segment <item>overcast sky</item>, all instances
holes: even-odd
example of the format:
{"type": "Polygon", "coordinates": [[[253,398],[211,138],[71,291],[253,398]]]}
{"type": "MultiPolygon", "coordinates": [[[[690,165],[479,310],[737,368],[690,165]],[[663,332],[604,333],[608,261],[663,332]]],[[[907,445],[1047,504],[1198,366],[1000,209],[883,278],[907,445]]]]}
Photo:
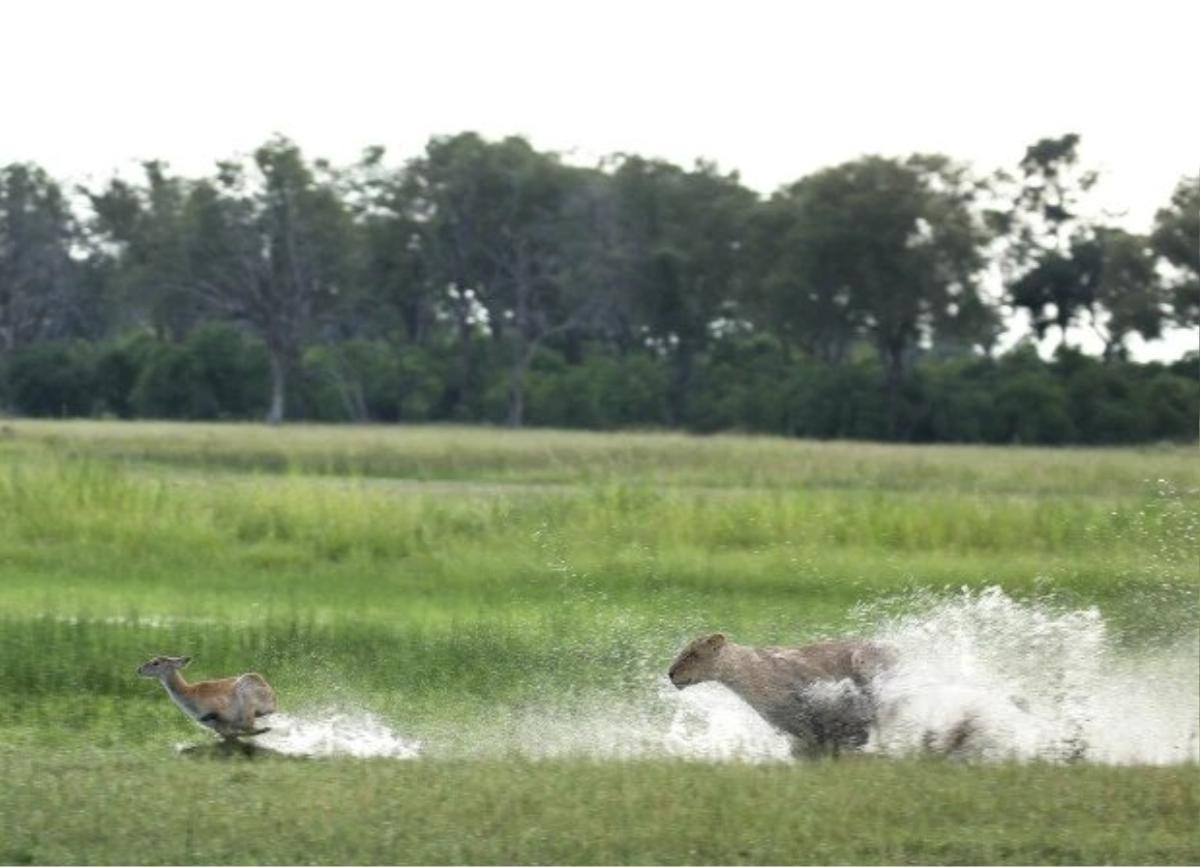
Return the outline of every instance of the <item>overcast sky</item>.
{"type": "Polygon", "coordinates": [[[294,138],[309,154],[349,162],[368,144],[383,144],[397,161],[417,153],[430,135],[473,129],[490,137],[516,133],[582,162],[622,150],[689,164],[697,157],[711,158],[763,193],[816,169],[868,153],[944,152],[985,170],[1016,165],[1026,145],[1040,137],[1079,132],[1085,162],[1103,171],[1096,204],[1143,232],[1180,177],[1200,171],[1200,113],[1198,107],[1200,3],[1194,2],[835,2],[581,2],[446,2],[296,2],[7,0],[0,7],[0,163],[31,159],[63,179],[95,180],[147,158],[163,158],[184,173],[205,172],[215,160],[252,149],[276,131],[294,138]]]}

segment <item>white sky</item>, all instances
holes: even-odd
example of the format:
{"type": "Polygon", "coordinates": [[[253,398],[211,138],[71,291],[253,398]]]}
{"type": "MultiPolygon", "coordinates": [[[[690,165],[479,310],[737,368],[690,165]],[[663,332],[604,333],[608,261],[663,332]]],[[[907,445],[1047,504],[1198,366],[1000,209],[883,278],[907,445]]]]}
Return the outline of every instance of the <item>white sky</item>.
{"type": "MultiPolygon", "coordinates": [[[[252,149],[276,131],[288,134],[311,155],[350,162],[369,144],[384,144],[395,162],[417,153],[430,135],[474,129],[490,137],[523,133],[539,148],[563,151],[584,162],[621,150],[688,164],[698,156],[712,158],[763,193],[816,169],[868,153],[944,152],[984,170],[1016,166],[1026,145],[1039,138],[1078,131],[1085,163],[1103,171],[1096,202],[1132,229],[1145,231],[1181,176],[1199,171],[1200,2],[978,2],[846,2],[707,2],[692,0],[358,2],[134,0],[8,0],[0,5],[0,163],[31,159],[65,180],[98,180],[147,158],[163,158],[184,174],[206,172],[215,160],[252,149]]],[[[1140,355],[1173,357],[1197,343],[1192,331],[1140,355]]]]}

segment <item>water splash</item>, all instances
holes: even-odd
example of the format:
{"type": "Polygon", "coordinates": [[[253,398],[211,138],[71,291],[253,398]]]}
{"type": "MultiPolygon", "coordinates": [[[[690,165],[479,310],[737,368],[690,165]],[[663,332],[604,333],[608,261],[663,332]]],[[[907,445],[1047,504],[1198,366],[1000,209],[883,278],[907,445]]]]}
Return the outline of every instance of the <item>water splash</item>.
{"type": "Polygon", "coordinates": [[[677,758],[712,761],[768,761],[788,758],[789,742],[734,694],[716,684],[701,684],[680,693],[663,676],[637,695],[616,697],[602,694],[573,697],[569,703],[546,704],[497,714],[484,723],[431,737],[430,754],[479,756],[514,755],[536,759],[573,758],[624,760],[651,758],[677,758]]]}
{"type": "MultiPolygon", "coordinates": [[[[1102,615],[1094,608],[1072,609],[1045,599],[1017,601],[997,587],[943,596],[923,592],[859,611],[857,633],[891,645],[898,651],[899,664],[876,681],[880,723],[864,749],[883,756],[950,754],[981,761],[1006,760],[1084,761],[1108,764],[1168,764],[1200,761],[1200,637],[1193,628],[1167,646],[1133,652],[1112,639],[1102,615]]],[[[676,691],[658,665],[647,663],[637,685],[619,694],[570,692],[533,706],[491,709],[487,716],[423,727],[420,741],[402,736],[383,718],[357,710],[333,709],[269,717],[272,731],[254,740],[261,746],[288,755],[412,758],[521,756],[531,758],[643,759],[674,758],[698,761],[789,762],[790,741],[729,690],[711,682],[676,691]]]]}
{"type": "Polygon", "coordinates": [[[790,740],[764,720],[745,702],[723,686],[705,683],[677,692],[673,686],[665,686],[661,693],[662,699],[675,705],[670,726],[664,741],[665,753],[680,758],[716,761],[741,761],[758,762],[787,760],[790,756],[790,740]]]}
{"type": "Polygon", "coordinates": [[[255,744],[286,755],[316,757],[338,756],[412,759],[420,754],[421,746],[419,742],[402,737],[378,717],[369,713],[329,709],[302,715],[274,714],[269,719],[271,731],[255,739],[255,744]]]}
{"type": "Polygon", "coordinates": [[[878,683],[881,727],[871,748],[883,753],[954,752],[980,759],[1084,760],[1110,764],[1165,764],[1200,760],[1200,644],[1194,631],[1171,646],[1141,653],[1122,649],[1111,640],[1104,620],[1095,608],[1070,610],[1045,600],[1017,601],[995,586],[978,592],[965,590],[950,599],[917,598],[908,612],[884,618],[874,629],[874,637],[897,648],[901,663],[878,683]]]}
{"type": "MultiPolygon", "coordinates": [[[[1200,637],[1192,630],[1169,646],[1134,652],[1113,641],[1102,615],[1094,608],[1072,609],[1045,599],[1021,602],[996,587],[944,596],[921,592],[860,613],[858,633],[893,646],[899,653],[899,665],[876,681],[880,721],[864,750],[883,756],[949,755],[983,761],[1009,760],[1084,761],[1107,764],[1168,764],[1200,761],[1200,637]]],[[[790,742],[731,691],[711,682],[676,691],[664,677],[656,677],[636,695],[573,697],[568,705],[552,704],[495,717],[467,737],[442,741],[446,753],[514,753],[537,758],[572,756],[606,759],[673,757],[687,760],[768,762],[790,760],[790,742]]]]}

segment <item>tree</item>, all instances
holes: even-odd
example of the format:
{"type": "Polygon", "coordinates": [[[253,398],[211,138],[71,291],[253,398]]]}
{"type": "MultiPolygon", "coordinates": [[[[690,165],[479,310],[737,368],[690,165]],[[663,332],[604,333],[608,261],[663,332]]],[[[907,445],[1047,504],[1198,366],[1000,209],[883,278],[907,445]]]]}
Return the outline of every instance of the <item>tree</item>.
{"type": "Polygon", "coordinates": [[[267,421],[277,424],[285,418],[288,379],[297,363],[302,342],[309,337],[315,324],[332,309],[343,289],[348,245],[348,219],[334,182],[321,164],[310,168],[296,144],[277,137],[254,152],[251,177],[241,163],[223,163],[216,179],[198,182],[189,199],[193,232],[190,247],[197,288],[209,304],[223,315],[246,322],[265,342],[269,362],[271,390],[267,421]]]}
{"type": "Polygon", "coordinates": [[[80,283],[79,268],[72,255],[72,246],[76,239],[76,225],[60,187],[40,167],[23,164],[11,164],[0,169],[0,357],[39,340],[61,336],[70,330],[70,321],[78,313],[74,307],[80,283]]]}
{"type": "Polygon", "coordinates": [[[575,242],[580,221],[587,215],[588,186],[585,172],[563,166],[555,155],[536,152],[524,139],[514,137],[490,144],[473,133],[431,140],[424,155],[408,167],[409,197],[419,231],[419,247],[425,258],[424,272],[443,292],[457,329],[463,361],[461,375],[463,392],[470,386],[474,334],[483,324],[496,342],[506,345],[509,362],[508,423],[517,427],[524,422],[526,379],[532,358],[546,340],[580,326],[599,300],[595,293],[583,290],[576,264],[568,262],[564,249],[575,242]]]}
{"type": "Polygon", "coordinates": [[[872,156],[819,172],[794,184],[786,193],[796,208],[789,231],[790,260],[799,264],[792,288],[803,296],[799,304],[782,308],[780,320],[814,311],[820,322],[833,321],[839,344],[858,328],[874,344],[885,367],[888,423],[893,437],[900,434],[899,395],[907,359],[918,346],[940,334],[985,340],[986,302],[980,291],[980,276],[984,263],[982,248],[988,236],[974,202],[979,186],[963,168],[940,156],[915,156],[903,161],[872,156]]]}
{"type": "Polygon", "coordinates": [[[757,325],[778,338],[787,356],[794,345],[826,364],[843,363],[862,326],[858,312],[850,307],[851,291],[835,239],[821,239],[822,227],[809,217],[812,211],[821,205],[811,197],[820,193],[820,184],[800,182],[779,191],[755,211],[751,224],[748,295],[757,325]]]}
{"type": "Polygon", "coordinates": [[[405,171],[387,169],[383,164],[384,148],[368,148],[358,163],[346,174],[344,199],[356,225],[354,264],[365,330],[391,337],[398,328],[407,344],[422,344],[428,340],[435,326],[438,313],[438,298],[427,270],[422,241],[422,225],[418,217],[419,204],[415,188],[405,171]]]}
{"type": "Polygon", "coordinates": [[[1028,147],[1020,163],[1021,179],[1010,210],[1001,222],[1010,243],[1004,259],[1008,274],[1008,301],[1015,308],[1028,311],[1034,330],[1041,339],[1050,325],[1058,326],[1064,346],[1069,328],[1086,313],[1094,313],[1102,257],[1090,223],[1081,217],[1083,199],[1099,178],[1096,172],[1079,168],[1079,135],[1072,133],[1056,138],[1041,139],[1028,147]]]}
{"type": "Polygon", "coordinates": [[[1010,304],[1029,313],[1031,326],[1040,340],[1050,327],[1055,326],[1059,329],[1061,345],[1066,346],[1068,329],[1080,319],[1084,312],[1094,310],[1101,268],[1101,254],[1099,244],[1094,240],[1076,239],[1065,254],[1052,250],[1045,251],[1035,265],[1009,285],[1008,296],[1010,304]]]}
{"type": "Polygon", "coordinates": [[[191,185],[184,179],[168,175],[165,164],[155,161],[144,162],[145,184],[139,187],[118,178],[113,178],[102,191],[88,194],[94,215],[92,223],[95,255],[112,263],[109,272],[113,299],[135,323],[148,325],[157,338],[179,342],[202,316],[188,252],[189,230],[186,207],[191,185]]]}
{"type": "Polygon", "coordinates": [[[1095,294],[1097,305],[1108,314],[1104,322],[1093,310],[1093,326],[1104,343],[1104,360],[1126,356],[1125,340],[1130,334],[1137,333],[1146,341],[1160,338],[1167,315],[1167,295],[1156,268],[1155,256],[1147,238],[1113,228],[1097,229],[1096,242],[1099,249],[1100,265],[1095,294]]]}
{"type": "Polygon", "coordinates": [[[1170,204],[1157,212],[1151,240],[1154,251],[1169,263],[1176,272],[1171,288],[1173,320],[1183,327],[1200,327],[1200,176],[1185,177],[1180,180],[1173,193],[1170,204]]]}
{"type": "Polygon", "coordinates": [[[717,320],[736,318],[744,295],[744,262],[751,210],[757,200],[754,193],[742,186],[736,173],[722,174],[715,165],[701,161],[690,171],[665,162],[630,157],[622,159],[612,178],[616,202],[622,277],[627,293],[625,302],[653,348],[671,358],[671,423],[680,424],[685,420],[696,358],[710,343],[717,320]]]}

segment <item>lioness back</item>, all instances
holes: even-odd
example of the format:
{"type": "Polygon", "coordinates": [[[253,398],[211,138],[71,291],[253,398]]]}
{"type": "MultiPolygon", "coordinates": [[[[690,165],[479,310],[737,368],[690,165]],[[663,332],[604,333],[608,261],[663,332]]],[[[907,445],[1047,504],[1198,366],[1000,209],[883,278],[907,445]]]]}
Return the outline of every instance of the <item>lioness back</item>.
{"type": "Polygon", "coordinates": [[[892,661],[892,652],[887,648],[872,642],[849,640],[835,640],[800,646],[761,647],[758,652],[770,663],[786,666],[800,680],[830,679],[835,680],[849,678],[860,684],[866,682],[889,666],[892,661]]]}

